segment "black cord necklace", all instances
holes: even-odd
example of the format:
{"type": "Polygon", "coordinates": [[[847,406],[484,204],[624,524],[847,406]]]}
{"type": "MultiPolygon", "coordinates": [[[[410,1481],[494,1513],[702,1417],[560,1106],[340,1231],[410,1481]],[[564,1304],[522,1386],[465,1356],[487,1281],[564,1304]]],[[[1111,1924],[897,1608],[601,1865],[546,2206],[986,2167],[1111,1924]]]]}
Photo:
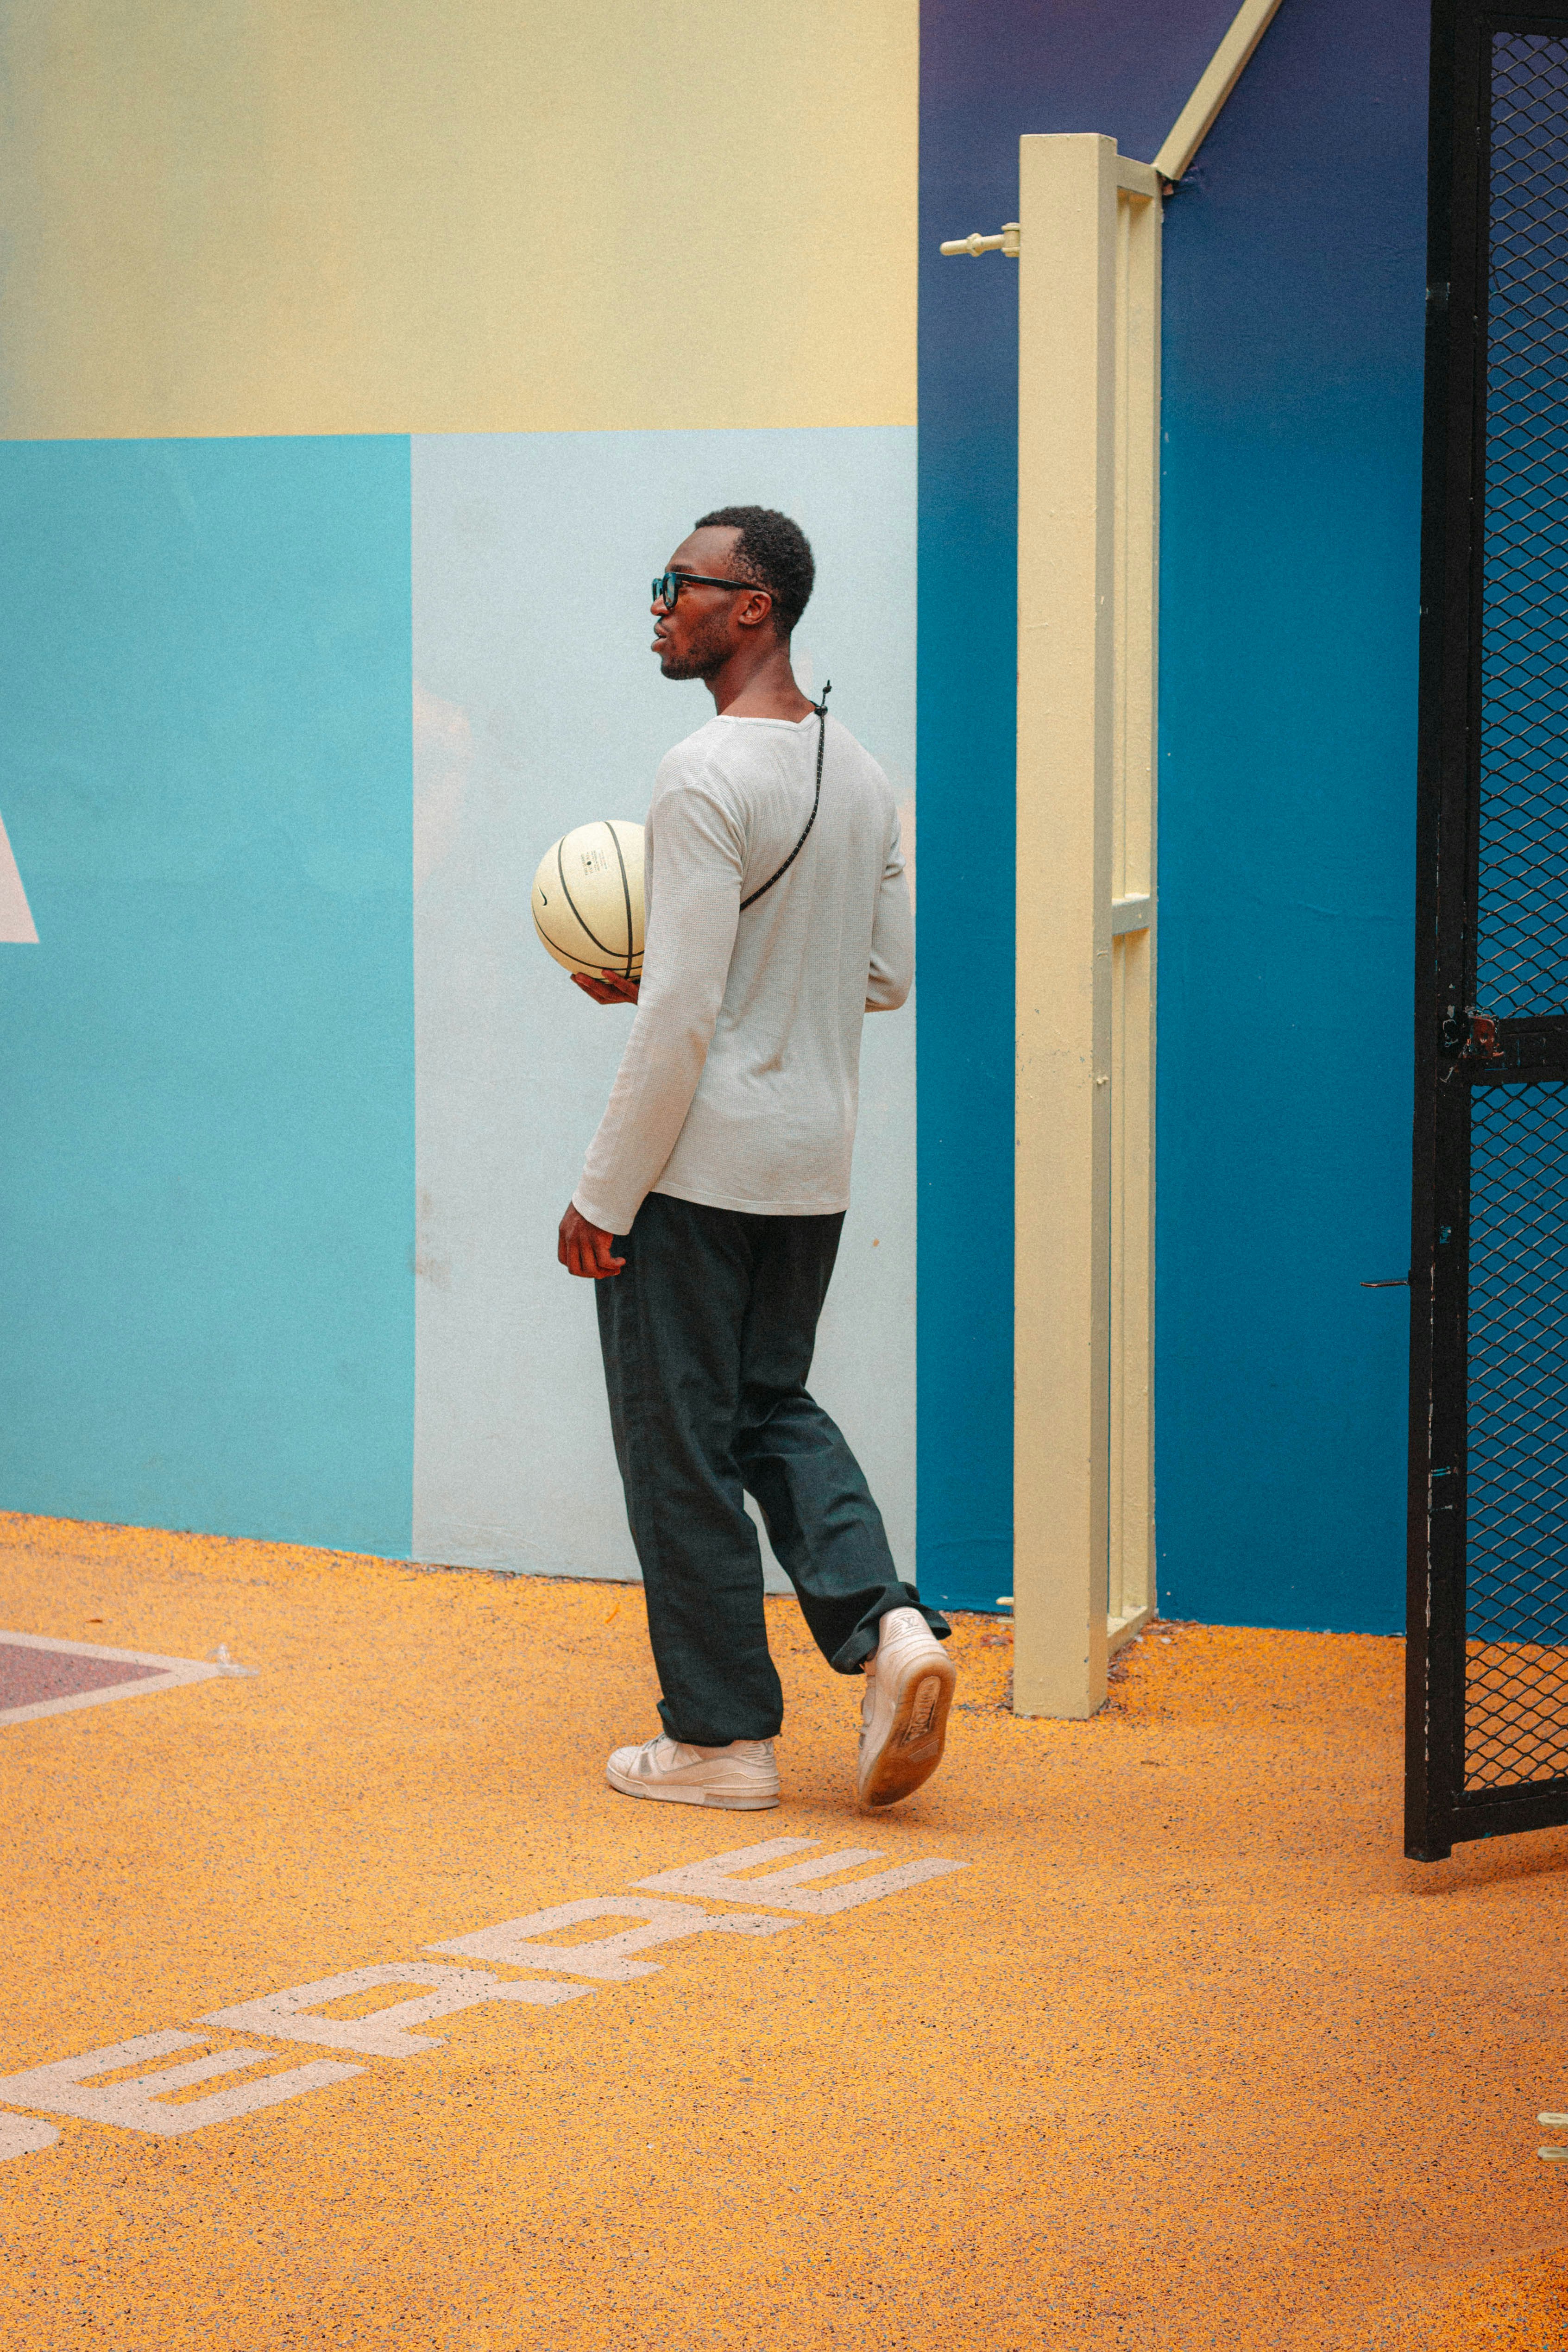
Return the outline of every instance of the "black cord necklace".
{"type": "Polygon", "coordinates": [[[821,700],[812,705],[819,719],[819,733],[816,769],[816,788],[812,811],[796,844],[779,868],[756,890],[742,901],[740,911],[744,911],[770,889],[783,876],[799,855],[815,824],[819,807],[825,748],[826,703],[832,685],[830,680],[825,685],[821,700]]]}

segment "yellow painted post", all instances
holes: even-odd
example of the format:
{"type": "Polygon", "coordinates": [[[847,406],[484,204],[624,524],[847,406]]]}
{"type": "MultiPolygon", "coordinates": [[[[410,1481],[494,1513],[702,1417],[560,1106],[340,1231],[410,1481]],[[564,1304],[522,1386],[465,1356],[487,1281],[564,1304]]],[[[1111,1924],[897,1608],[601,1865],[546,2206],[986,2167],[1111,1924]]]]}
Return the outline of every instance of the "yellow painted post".
{"type": "Polygon", "coordinates": [[[1021,140],[1020,168],[1015,1556],[1015,1707],[1019,1714],[1085,1718],[1104,1702],[1107,1670],[1112,833],[1114,740],[1116,264],[1118,158],[1109,137],[1042,135],[1021,140]]]}
{"type": "Polygon", "coordinates": [[[1153,1203],[1153,1064],[1156,946],[1155,804],[1162,203],[1152,173],[1122,159],[1118,196],[1115,641],[1116,732],[1113,758],[1110,1513],[1108,1639],[1112,1652],[1146,1622],[1154,1604],[1152,1395],[1153,1203]]]}

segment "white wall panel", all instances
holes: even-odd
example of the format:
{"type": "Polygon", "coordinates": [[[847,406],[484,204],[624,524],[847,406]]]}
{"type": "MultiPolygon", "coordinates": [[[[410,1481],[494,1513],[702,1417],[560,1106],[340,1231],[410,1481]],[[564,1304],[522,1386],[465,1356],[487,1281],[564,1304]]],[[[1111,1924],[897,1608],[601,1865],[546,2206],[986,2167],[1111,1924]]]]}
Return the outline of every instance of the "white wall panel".
{"type": "MultiPolygon", "coordinates": [[[[528,894],[538,856],[567,827],[595,816],[644,817],[658,760],[712,713],[705,688],[665,682],[648,648],[648,583],[700,511],[751,501],[790,510],[814,541],[819,585],[796,637],[797,667],[809,690],[833,678],[833,709],[889,771],[913,840],[915,439],[909,427],[433,437],[413,441],[418,1241],[414,1556],[422,1559],[572,1576],[636,1576],[608,1429],[591,1291],[556,1266],[554,1233],[616,1069],[631,1015],[593,1006],[546,956],[532,935],[528,894]]],[[[846,1428],[880,1503],[901,1573],[913,1577],[915,1514],[915,1026],[913,1008],[867,1022],[854,1202],[821,1331],[813,1390],[846,1428]]]]}

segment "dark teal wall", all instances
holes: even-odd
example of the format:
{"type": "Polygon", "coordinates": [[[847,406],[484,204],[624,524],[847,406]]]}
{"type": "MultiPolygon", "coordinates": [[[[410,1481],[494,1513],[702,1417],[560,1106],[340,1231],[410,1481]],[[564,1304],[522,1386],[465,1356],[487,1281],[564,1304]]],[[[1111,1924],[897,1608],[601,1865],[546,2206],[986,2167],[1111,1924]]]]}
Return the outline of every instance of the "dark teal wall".
{"type": "Polygon", "coordinates": [[[40,944],[0,950],[0,1492],[12,1508],[407,1553],[413,1413],[413,1085],[409,460],[405,438],[4,445],[0,452],[0,804],[32,906],[40,944]]]}
{"type": "MultiPolygon", "coordinates": [[[[1401,1613],[1405,1292],[1362,1292],[1358,1278],[1404,1270],[1408,1198],[1410,942],[1426,23],[1419,0],[1287,0],[1167,214],[1163,531],[1157,1500],[1163,1608],[1207,1620],[1391,1629],[1401,1613]]],[[[938,258],[940,239],[1014,216],[1018,136],[1026,131],[1102,131],[1150,160],[1235,12],[1229,0],[1131,9],[1110,0],[927,0],[922,14],[921,420],[921,1571],[937,1596],[984,1606],[1008,1584],[1011,1473],[1012,977],[970,945],[1012,887],[1016,362],[1016,285],[1005,265],[938,258]]]]}
{"type": "Polygon", "coordinates": [[[1167,213],[1162,615],[1158,1498],[1163,1606],[1177,1616],[1390,1632],[1403,1627],[1407,1293],[1358,1286],[1405,1270],[1408,1255],[1416,656],[1425,230],[1426,11],[1413,1],[1289,0],[1167,213]]]}

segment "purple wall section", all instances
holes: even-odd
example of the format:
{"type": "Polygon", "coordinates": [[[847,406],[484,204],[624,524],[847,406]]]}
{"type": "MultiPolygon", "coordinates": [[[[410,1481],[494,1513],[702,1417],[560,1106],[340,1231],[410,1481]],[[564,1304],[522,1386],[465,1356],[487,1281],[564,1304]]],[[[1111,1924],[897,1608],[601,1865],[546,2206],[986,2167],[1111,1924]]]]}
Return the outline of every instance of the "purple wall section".
{"type": "MultiPolygon", "coordinates": [[[[1405,1253],[1408,1193],[1410,898],[1419,474],[1426,12],[1420,0],[1287,0],[1166,215],[1162,683],[1159,1486],[1162,1601],[1166,1612],[1223,1621],[1393,1629],[1401,1622],[1405,1293],[1361,1291],[1357,1277],[1395,1272],[1405,1253]]],[[[1010,1587],[1012,981],[1016,361],[1016,284],[1005,264],[939,258],[940,239],[1015,216],[1017,138],[1025,131],[1101,131],[1146,161],[1165,136],[1234,11],[1214,5],[950,5],[931,1],[922,32],[921,407],[921,1576],[933,1597],[984,1606],[1010,1587]]]]}

